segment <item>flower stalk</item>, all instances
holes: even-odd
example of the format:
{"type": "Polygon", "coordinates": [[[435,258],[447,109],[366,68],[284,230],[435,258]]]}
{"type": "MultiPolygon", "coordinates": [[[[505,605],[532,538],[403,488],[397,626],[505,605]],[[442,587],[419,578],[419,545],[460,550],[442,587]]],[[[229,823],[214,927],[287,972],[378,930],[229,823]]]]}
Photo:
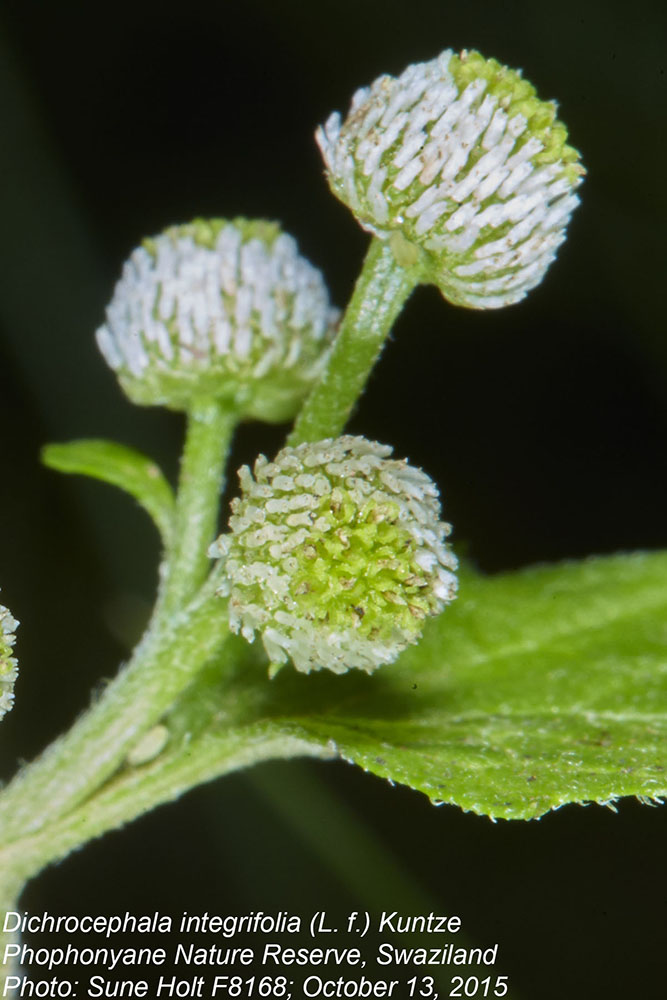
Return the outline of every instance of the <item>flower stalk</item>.
{"type": "Polygon", "coordinates": [[[187,416],[187,430],[182,458],[171,545],[163,565],[160,592],[155,616],[167,618],[191,599],[203,582],[211,565],[206,550],[216,531],[220,497],[224,486],[224,464],[238,420],[236,411],[214,399],[195,399],[190,407],[187,416]]]}
{"type": "Polygon", "coordinates": [[[322,376],[308,397],[296,420],[287,443],[293,445],[338,436],[345,426],[354,406],[362,394],[368,379],[396,319],[419,279],[418,262],[407,268],[398,263],[392,245],[375,237],[371,242],[359,277],[322,376]]]}

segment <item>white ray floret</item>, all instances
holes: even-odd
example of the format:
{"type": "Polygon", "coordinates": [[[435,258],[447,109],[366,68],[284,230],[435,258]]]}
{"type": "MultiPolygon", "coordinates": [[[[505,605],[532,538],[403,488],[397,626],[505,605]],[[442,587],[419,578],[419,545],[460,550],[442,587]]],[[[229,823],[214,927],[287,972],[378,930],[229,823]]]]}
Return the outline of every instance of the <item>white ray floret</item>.
{"type": "Polygon", "coordinates": [[[565,144],[566,130],[556,118],[554,103],[541,101],[522,75],[476,53],[446,51],[434,60],[410,66],[398,77],[384,76],[355,93],[347,119],[334,112],[316,134],[333,191],[353,210],[363,227],[385,240],[396,230],[427,252],[423,268],[427,280],[437,283],[445,296],[458,304],[483,308],[500,306],[518,300],[541,279],[553,256],[552,229],[563,233],[578,199],[573,193],[584,175],[575,150],[565,144]],[[511,247],[530,239],[536,267],[523,271],[520,281],[508,281],[484,250],[502,239],[511,247]],[[508,290],[505,296],[488,295],[502,286],[508,290]],[[487,261],[483,267],[465,272],[479,260],[487,261]],[[465,275],[478,274],[478,281],[466,283],[465,275]]]}
{"type": "Polygon", "coordinates": [[[295,241],[270,222],[239,220],[203,220],[170,229],[135,250],[124,268],[97,339],[100,350],[132,399],[138,402],[163,403],[182,409],[196,392],[230,398],[249,409],[247,413],[277,420],[289,416],[321,370],[338,315],[331,305],[321,273],[299,254],[295,241]]]}

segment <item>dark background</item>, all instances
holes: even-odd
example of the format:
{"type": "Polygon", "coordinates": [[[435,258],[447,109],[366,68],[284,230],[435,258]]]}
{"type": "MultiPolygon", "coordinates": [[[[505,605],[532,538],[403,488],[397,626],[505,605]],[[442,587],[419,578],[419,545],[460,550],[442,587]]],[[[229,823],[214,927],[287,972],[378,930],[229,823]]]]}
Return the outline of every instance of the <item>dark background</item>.
{"type": "MultiPolygon", "coordinates": [[[[456,538],[483,571],[496,572],[534,562],[666,545],[667,338],[665,334],[665,9],[662,0],[588,2],[384,0],[134,2],[6,2],[0,6],[0,506],[2,599],[22,621],[17,706],[3,724],[3,774],[35,754],[85,707],[91,688],[113,674],[146,614],[154,591],[157,540],[143,513],[109,487],[57,477],[37,464],[41,443],[81,436],[110,436],[153,454],[174,476],[182,428],[178,416],[127,404],[92,341],[124,258],[143,236],[197,215],[277,218],[327,276],[336,302],[345,304],[368,239],[327,189],[312,131],[334,109],[345,110],[354,88],[449,48],[474,47],[524,71],[543,97],[555,97],[589,172],[567,242],[543,284],[518,306],[485,315],[453,309],[431,288],[414,294],[350,427],[391,444],[439,481],[456,538]]],[[[351,909],[458,912],[472,941],[501,944],[501,965],[521,998],[618,997],[658,991],[666,896],[664,856],[667,811],[622,801],[617,809],[567,807],[537,822],[492,824],[340,764],[274,764],[212,784],[81,851],[33,882],[22,899],[25,909],[58,912],[147,912],[351,909]]],[[[279,446],[283,428],[243,427],[235,447],[234,465],[279,446]]]]}

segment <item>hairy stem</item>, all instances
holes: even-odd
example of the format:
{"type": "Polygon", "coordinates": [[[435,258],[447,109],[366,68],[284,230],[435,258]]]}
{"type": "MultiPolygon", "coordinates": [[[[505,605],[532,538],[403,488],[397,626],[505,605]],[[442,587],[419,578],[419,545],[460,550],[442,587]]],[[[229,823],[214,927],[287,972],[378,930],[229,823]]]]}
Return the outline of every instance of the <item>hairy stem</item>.
{"type": "Polygon", "coordinates": [[[226,619],[219,600],[208,588],[186,609],[160,628],[151,630],[137,648],[131,661],[109,685],[101,699],[86,712],[65,735],[56,740],[40,757],[21,771],[0,796],[0,843],[7,844],[45,826],[48,821],[63,815],[89,795],[114,772],[142,733],[159,719],[223,642],[227,632],[226,619]]]}
{"type": "MultiPolygon", "coordinates": [[[[51,820],[41,829],[0,851],[0,911],[14,909],[24,883],[45,866],[61,859],[88,841],[124,824],[160,804],[176,799],[188,789],[212,778],[268,760],[292,758],[306,755],[323,758],[330,757],[330,752],[302,737],[278,734],[263,722],[232,730],[229,735],[210,740],[207,745],[199,745],[195,753],[182,752],[188,748],[179,747],[145,766],[123,770],[90,798],[66,815],[51,820]]],[[[5,944],[13,938],[7,935],[5,944]]]]}
{"type": "Polygon", "coordinates": [[[167,552],[156,613],[160,618],[179,608],[192,597],[204,580],[210,566],[207,549],[215,534],[224,476],[224,464],[238,419],[236,413],[226,408],[218,401],[209,399],[195,402],[188,413],[188,424],[181,466],[172,545],[167,552]]]}
{"type": "Polygon", "coordinates": [[[16,921],[6,916],[12,911],[17,913],[20,894],[25,884],[42,866],[41,860],[29,851],[11,849],[0,851],[0,996],[6,995],[8,977],[19,974],[19,964],[16,950],[20,943],[20,933],[14,929],[16,921]]]}
{"type": "Polygon", "coordinates": [[[146,633],[130,661],[95,703],[64,736],[54,742],[38,760],[24,769],[0,796],[0,842],[7,843],[44,826],[49,820],[64,815],[98,787],[114,772],[141,734],[155,724],[224,640],[227,633],[226,619],[212,585],[201,587],[211,564],[206,552],[216,530],[224,463],[237,419],[214,399],[195,403],[190,410],[176,506],[174,530],[162,570],[162,582],[154,615],[146,633]]]}
{"type": "Polygon", "coordinates": [[[276,734],[271,727],[258,723],[235,731],[226,739],[211,740],[208,748],[200,747],[191,758],[181,747],[179,753],[162,763],[159,759],[142,768],[129,769],[99,790],[95,796],[80,807],[25,842],[32,854],[41,854],[43,865],[60,859],[82,844],[126,823],[160,804],[175,800],[188,790],[214,778],[272,759],[285,759],[302,756],[331,757],[330,753],[302,738],[276,734]]]}
{"type": "Polygon", "coordinates": [[[325,371],[303,406],[288,441],[291,445],[338,436],[343,429],[355,404],[360,397],[395,320],[418,280],[416,274],[397,263],[390,244],[374,238],[371,243],[360,275],[344,317],[325,371]]]}

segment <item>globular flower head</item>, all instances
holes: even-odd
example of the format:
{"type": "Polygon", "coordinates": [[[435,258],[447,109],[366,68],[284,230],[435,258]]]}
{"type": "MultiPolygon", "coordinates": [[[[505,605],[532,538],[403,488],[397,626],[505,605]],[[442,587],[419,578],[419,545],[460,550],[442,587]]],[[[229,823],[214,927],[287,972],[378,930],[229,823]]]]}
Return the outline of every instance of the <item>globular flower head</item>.
{"type": "Polygon", "coordinates": [[[391,239],[398,261],[419,262],[424,280],[437,284],[445,297],[456,304],[477,308],[493,308],[516,302],[538,283],[565,237],[565,227],[578,200],[574,193],[584,174],[577,151],[566,143],[567,129],[556,117],[556,103],[542,101],[521,74],[471,50],[456,54],[449,49],[434,60],[409,66],[399,77],[381,76],[369,87],[356,91],[346,120],[336,112],[316,134],[333,192],[350,207],[363,227],[384,239],[391,239]]]}
{"type": "Polygon", "coordinates": [[[274,670],[289,658],[302,673],[325,668],[341,674],[353,666],[370,672],[382,664],[393,661],[407,645],[419,639],[426,618],[439,612],[455,597],[457,561],[445,542],[451,526],[441,521],[437,487],[423,471],[389,457],[393,449],[359,437],[347,436],[282,449],[273,462],[260,455],[252,473],[247,466],[239,471],[242,495],[232,503],[231,533],[220,538],[210,554],[223,556],[230,585],[230,626],[251,641],[259,631],[274,670]]]}
{"type": "Polygon", "coordinates": [[[274,223],[236,218],[232,221],[202,220],[171,228],[137,248],[126,263],[107,311],[106,323],[97,331],[98,346],[129,397],[136,402],[186,409],[194,397],[207,396],[229,401],[242,416],[277,422],[292,417],[321,369],[339,315],[331,306],[321,273],[299,254],[296,243],[274,223]]]}
{"type": "Polygon", "coordinates": [[[12,650],[15,640],[15,631],[19,624],[6,607],[0,605],[0,719],[12,708],[14,699],[14,685],[17,675],[17,661],[12,655],[12,650]]]}

